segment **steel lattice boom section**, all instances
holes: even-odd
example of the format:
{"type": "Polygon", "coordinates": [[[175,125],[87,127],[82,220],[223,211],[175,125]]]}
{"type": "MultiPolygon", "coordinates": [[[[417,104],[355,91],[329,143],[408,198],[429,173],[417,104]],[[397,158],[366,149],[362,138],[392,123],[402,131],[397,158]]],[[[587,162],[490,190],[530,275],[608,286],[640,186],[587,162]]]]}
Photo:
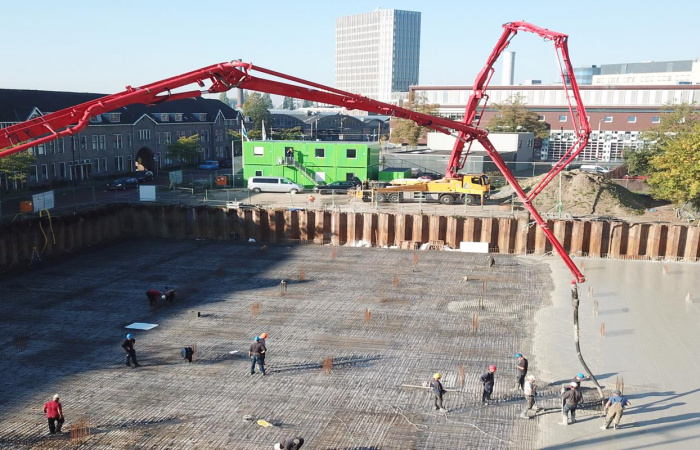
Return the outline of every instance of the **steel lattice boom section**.
{"type": "Polygon", "coordinates": [[[73,135],[87,126],[91,117],[136,103],[151,105],[172,100],[199,97],[203,94],[219,93],[238,88],[302,99],[411,120],[421,126],[450,135],[457,131],[457,140],[447,168],[447,177],[454,177],[463,164],[462,151],[464,144],[477,139],[508,181],[578,282],[586,280],[532,204],[534,197],[586,146],[590,129],[568,54],[567,36],[523,22],[513,22],[504,25],[505,30],[487,63],[478,76],[462,122],[425,114],[374,100],[240,61],[220,63],[136,88],[129,86],[124,91],[32,119],[0,130],[0,158],[64,136],[73,135]],[[517,31],[535,32],[554,43],[567,71],[562,73],[566,90],[568,80],[574,100],[573,106],[568,95],[569,107],[576,124],[577,141],[528,196],[523,190],[488,137],[488,132],[472,124],[480,101],[485,97],[485,89],[493,73],[493,64],[517,31]],[[177,89],[194,84],[205,88],[207,81],[212,85],[207,88],[174,93],[177,89]],[[253,76],[254,70],[286,81],[274,80],[253,76]]]}

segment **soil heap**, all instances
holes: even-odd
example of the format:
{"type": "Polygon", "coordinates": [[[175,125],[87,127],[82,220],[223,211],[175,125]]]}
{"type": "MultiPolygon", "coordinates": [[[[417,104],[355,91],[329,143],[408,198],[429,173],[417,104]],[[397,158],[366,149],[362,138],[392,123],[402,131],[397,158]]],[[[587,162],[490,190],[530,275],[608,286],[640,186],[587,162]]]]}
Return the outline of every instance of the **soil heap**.
{"type": "MultiPolygon", "coordinates": [[[[637,195],[598,174],[577,170],[561,171],[561,192],[562,210],[575,216],[600,215],[628,216],[642,214],[645,208],[642,199],[637,195]]],[[[533,203],[540,212],[544,213],[558,211],[559,180],[557,175],[535,199],[533,203]]],[[[519,180],[522,188],[527,193],[543,179],[545,175],[532,178],[519,180]]],[[[514,192],[509,184],[491,197],[495,199],[509,199],[514,192]]]]}

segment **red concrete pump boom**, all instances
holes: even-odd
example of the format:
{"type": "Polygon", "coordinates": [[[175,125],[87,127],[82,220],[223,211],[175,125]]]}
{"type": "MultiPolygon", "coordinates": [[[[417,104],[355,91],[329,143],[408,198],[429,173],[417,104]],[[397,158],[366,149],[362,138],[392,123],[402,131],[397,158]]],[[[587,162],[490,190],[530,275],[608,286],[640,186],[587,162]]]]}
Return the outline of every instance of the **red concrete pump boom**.
{"type": "MultiPolygon", "coordinates": [[[[574,276],[576,282],[585,282],[584,277],[533,206],[532,201],[536,193],[531,198],[526,195],[488,138],[486,131],[472,124],[479,99],[483,98],[487,82],[492,73],[491,66],[512,36],[520,29],[534,32],[554,41],[564,56],[568,75],[578,110],[577,121],[581,129],[577,131],[582,143],[569,151],[552,170],[548,182],[585,147],[590,129],[578,94],[578,90],[568,58],[566,47],[566,35],[545,30],[523,22],[516,22],[504,25],[506,30],[490,59],[478,78],[463,121],[459,122],[410,110],[364,97],[239,61],[217,64],[136,88],[128,86],[125,91],[104,97],[29,120],[0,130],[0,157],[10,155],[63,136],[73,135],[87,126],[91,117],[136,103],[151,105],[172,100],[198,97],[202,95],[224,92],[233,88],[240,88],[283,96],[292,97],[411,120],[424,127],[450,135],[456,130],[461,146],[453,154],[447,175],[456,175],[455,154],[460,154],[464,144],[477,139],[507,179],[574,276]],[[201,88],[176,93],[172,91],[195,83],[201,88]],[[285,81],[274,80],[253,76],[252,71],[260,72],[285,81]],[[205,89],[207,81],[212,85],[205,89]]],[[[541,189],[548,183],[541,183],[541,189]]]]}

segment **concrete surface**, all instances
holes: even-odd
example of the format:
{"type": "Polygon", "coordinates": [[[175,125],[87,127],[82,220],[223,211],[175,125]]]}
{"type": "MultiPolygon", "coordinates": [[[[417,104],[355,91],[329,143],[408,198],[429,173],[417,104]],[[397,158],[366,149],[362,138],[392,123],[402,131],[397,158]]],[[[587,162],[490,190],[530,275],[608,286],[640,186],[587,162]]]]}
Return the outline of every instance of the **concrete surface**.
{"type": "Polygon", "coordinates": [[[55,393],[60,393],[67,421],[65,431],[83,417],[90,423],[90,438],[71,448],[225,449],[248,450],[268,448],[286,436],[301,435],[308,441],[304,449],[396,449],[535,448],[538,421],[517,419],[523,399],[513,396],[514,352],[529,353],[534,313],[548,300],[552,286],[549,267],[538,260],[495,255],[496,266],[489,268],[484,254],[313,246],[278,246],[229,242],[132,240],[78,254],[0,278],[0,352],[3,374],[0,380],[0,448],[25,449],[69,447],[70,435],[50,436],[40,407],[55,393]],[[250,375],[247,350],[254,336],[267,331],[269,376],[250,375]],[[127,369],[120,345],[131,322],[158,323],[151,331],[132,331],[141,368],[127,369]],[[420,386],[441,371],[445,387],[456,391],[445,394],[446,415],[435,412],[429,390],[402,385],[420,386]],[[478,379],[491,362],[499,366],[492,406],[480,405],[481,384],[478,379]],[[175,304],[148,308],[145,289],[167,285],[179,291],[175,304]],[[196,345],[195,363],[188,364],[179,356],[182,346],[196,345]],[[322,360],[333,358],[332,372],[323,373],[322,360]],[[280,279],[289,280],[287,294],[279,295],[280,279]],[[276,425],[267,429],[254,422],[261,418],[276,425]]]}
{"type": "MultiPolygon", "coordinates": [[[[580,259],[575,259],[588,279],[579,287],[581,334],[581,348],[585,360],[608,394],[615,388],[616,379],[624,382],[624,393],[633,405],[625,411],[619,430],[601,430],[602,420],[593,411],[583,411],[577,424],[566,426],[557,425],[562,416],[556,411],[539,418],[539,448],[575,448],[636,449],[644,448],[691,449],[700,448],[700,267],[696,264],[580,259]],[[605,323],[605,337],[600,335],[601,323],[605,323]],[[596,300],[599,310],[594,314],[596,300]]],[[[570,291],[570,274],[561,261],[553,258],[551,262],[555,284],[552,305],[537,312],[532,364],[534,374],[543,380],[565,382],[583,370],[574,351],[570,291]]],[[[597,399],[597,394],[592,381],[583,382],[586,401],[597,399]]]]}

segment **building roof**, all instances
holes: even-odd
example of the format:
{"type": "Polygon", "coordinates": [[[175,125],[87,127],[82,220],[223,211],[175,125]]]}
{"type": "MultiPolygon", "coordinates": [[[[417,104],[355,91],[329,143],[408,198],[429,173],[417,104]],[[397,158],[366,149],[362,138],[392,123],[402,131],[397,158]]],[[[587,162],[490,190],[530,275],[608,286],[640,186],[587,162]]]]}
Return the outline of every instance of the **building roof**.
{"type": "Polygon", "coordinates": [[[600,66],[601,71],[600,75],[632,74],[639,73],[679,72],[688,72],[692,71],[693,60],[680,60],[678,61],[641,62],[635,63],[609,64],[600,66]]]}
{"type": "MultiPolygon", "coordinates": [[[[107,94],[13,89],[0,89],[0,122],[22,122],[28,120],[33,112],[37,109],[43,114],[54,112],[100,98],[107,94]]],[[[110,113],[120,113],[120,124],[129,124],[135,122],[145,114],[157,122],[161,122],[161,114],[169,113],[183,113],[182,122],[213,122],[220,111],[224,118],[230,120],[236,120],[240,113],[217,99],[193,98],[170,101],[150,106],[142,104],[135,104],[116,109],[110,113]],[[198,113],[206,113],[205,120],[200,120],[198,113]]],[[[97,122],[110,123],[106,118],[97,122]]]]}

